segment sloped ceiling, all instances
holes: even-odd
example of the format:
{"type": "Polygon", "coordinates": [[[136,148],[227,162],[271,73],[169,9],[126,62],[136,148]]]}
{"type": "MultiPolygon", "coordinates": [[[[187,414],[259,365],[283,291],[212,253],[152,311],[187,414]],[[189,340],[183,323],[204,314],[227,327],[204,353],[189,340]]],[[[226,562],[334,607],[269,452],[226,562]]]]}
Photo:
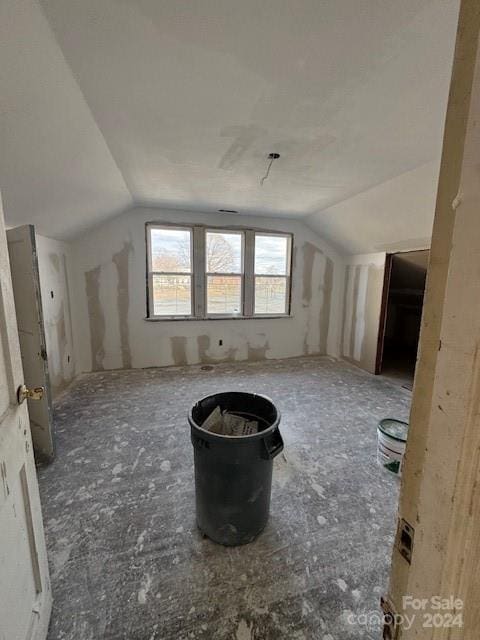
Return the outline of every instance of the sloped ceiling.
{"type": "Polygon", "coordinates": [[[128,206],[132,200],[123,177],[85,100],[38,4],[33,0],[0,0],[0,185],[6,220],[10,226],[31,223],[42,233],[56,237],[68,237],[128,206]]]}
{"type": "Polygon", "coordinates": [[[41,4],[52,30],[50,34],[34,0],[17,0],[3,5],[10,24],[5,25],[7,65],[2,54],[2,81],[7,85],[7,132],[1,138],[2,150],[9,149],[0,166],[0,177],[7,215],[13,222],[29,216],[43,222],[48,235],[68,235],[127,205],[131,196],[136,203],[206,211],[224,208],[246,213],[296,217],[311,216],[395,176],[438,158],[450,75],[458,0],[261,0],[163,0],[42,0],[41,4]],[[270,151],[281,153],[263,187],[260,183],[270,151]]]}
{"type": "Polygon", "coordinates": [[[397,252],[416,249],[424,249],[430,246],[436,198],[439,169],[439,161],[432,161],[386,181],[322,211],[312,214],[305,219],[307,225],[325,238],[339,251],[350,255],[366,253],[387,252],[397,252]]]}

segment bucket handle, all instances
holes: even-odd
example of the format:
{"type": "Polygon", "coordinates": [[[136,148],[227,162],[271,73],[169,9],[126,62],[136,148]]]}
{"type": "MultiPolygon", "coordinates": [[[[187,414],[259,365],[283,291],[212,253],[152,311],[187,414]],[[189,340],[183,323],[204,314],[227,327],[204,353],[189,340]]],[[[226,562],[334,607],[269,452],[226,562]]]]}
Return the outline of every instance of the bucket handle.
{"type": "Polygon", "coordinates": [[[278,427],[276,427],[273,431],[266,436],[262,441],[263,443],[263,447],[262,458],[267,459],[273,459],[283,450],[284,446],[283,440],[278,427]]]}

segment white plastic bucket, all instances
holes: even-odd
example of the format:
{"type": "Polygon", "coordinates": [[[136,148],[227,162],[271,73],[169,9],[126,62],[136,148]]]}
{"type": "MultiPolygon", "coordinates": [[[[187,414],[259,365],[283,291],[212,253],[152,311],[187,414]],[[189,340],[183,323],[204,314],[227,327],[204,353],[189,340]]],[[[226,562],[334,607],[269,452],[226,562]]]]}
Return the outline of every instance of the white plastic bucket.
{"type": "Polygon", "coordinates": [[[408,423],[393,419],[388,418],[380,421],[377,428],[377,440],[378,444],[377,451],[377,462],[382,466],[392,473],[399,476],[401,475],[408,431],[408,423]]]}

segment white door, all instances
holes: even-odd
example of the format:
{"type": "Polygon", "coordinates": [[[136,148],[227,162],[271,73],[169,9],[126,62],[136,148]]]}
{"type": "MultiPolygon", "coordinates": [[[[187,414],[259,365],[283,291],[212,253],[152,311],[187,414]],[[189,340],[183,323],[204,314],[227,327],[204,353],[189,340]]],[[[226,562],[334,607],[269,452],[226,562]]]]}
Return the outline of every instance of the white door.
{"type": "Polygon", "coordinates": [[[28,400],[28,408],[35,455],[38,462],[50,462],[54,456],[54,444],[50,386],[39,277],[34,228],[31,224],[7,230],[7,238],[14,297],[23,369],[26,387],[42,386],[45,391],[41,400],[28,400]]]}
{"type": "Polygon", "coordinates": [[[22,368],[3,214],[0,203],[0,431],[0,640],[42,640],[46,638],[52,602],[41,510],[27,406],[26,402],[19,404],[17,400],[17,389],[24,383],[22,368]]]}

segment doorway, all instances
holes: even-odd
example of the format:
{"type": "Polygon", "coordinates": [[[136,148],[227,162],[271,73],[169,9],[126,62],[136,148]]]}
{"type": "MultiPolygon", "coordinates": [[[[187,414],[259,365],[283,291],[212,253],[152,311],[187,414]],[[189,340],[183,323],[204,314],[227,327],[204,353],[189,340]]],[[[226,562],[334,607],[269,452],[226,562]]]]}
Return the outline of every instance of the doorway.
{"type": "Polygon", "coordinates": [[[412,388],[416,363],[428,263],[430,253],[428,249],[415,251],[391,254],[387,255],[378,348],[376,373],[381,374],[399,381],[408,388],[412,388]]]}
{"type": "Polygon", "coordinates": [[[41,388],[42,394],[27,395],[28,411],[36,463],[48,463],[53,460],[55,452],[51,394],[45,335],[35,231],[33,225],[25,225],[20,227],[12,228],[6,232],[11,275],[23,372],[27,392],[41,388]]]}

